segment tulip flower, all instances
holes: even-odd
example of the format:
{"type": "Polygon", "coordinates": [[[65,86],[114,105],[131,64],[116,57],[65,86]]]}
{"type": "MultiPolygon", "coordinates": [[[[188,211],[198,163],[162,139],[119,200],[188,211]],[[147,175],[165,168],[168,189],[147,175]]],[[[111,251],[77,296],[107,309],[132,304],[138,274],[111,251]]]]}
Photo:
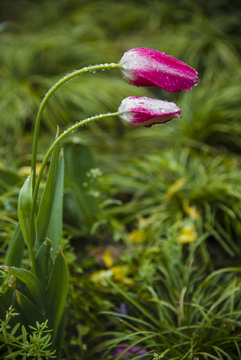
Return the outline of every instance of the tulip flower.
{"type": "MultiPolygon", "coordinates": [[[[127,351],[123,356],[122,358],[128,359],[129,358],[128,356],[128,352],[129,354],[132,353],[136,353],[136,355],[142,355],[146,354],[147,351],[143,349],[143,350],[138,346],[134,346],[132,347],[128,350],[127,351]]],[[[126,346],[121,346],[117,347],[114,354],[113,353],[113,357],[119,356],[122,352],[123,351],[128,347],[126,346]]]]}
{"type": "Polygon", "coordinates": [[[196,71],[185,63],[161,52],[146,48],[133,48],[125,53],[120,61],[121,68],[124,79],[130,84],[138,86],[152,86],[156,85],[170,92],[176,92],[180,90],[191,90],[191,86],[197,84],[199,80],[196,71]]]}
{"type": "Polygon", "coordinates": [[[155,124],[159,124],[167,122],[175,118],[181,118],[180,111],[181,113],[181,107],[178,107],[175,103],[171,102],[154,99],[146,97],[141,97],[131,96],[123,100],[118,110],[122,122],[128,127],[139,127],[141,126],[150,127],[155,124]]]}

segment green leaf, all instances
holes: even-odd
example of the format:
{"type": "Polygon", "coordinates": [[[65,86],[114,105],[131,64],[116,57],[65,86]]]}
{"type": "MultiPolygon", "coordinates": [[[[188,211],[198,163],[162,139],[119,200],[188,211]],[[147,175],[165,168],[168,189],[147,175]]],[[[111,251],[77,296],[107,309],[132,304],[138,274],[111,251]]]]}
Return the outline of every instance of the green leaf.
{"type": "Polygon", "coordinates": [[[18,329],[20,325],[20,323],[17,323],[14,327],[11,332],[11,336],[14,336],[18,329]]]}
{"type": "Polygon", "coordinates": [[[8,266],[11,266],[20,267],[21,264],[24,247],[25,244],[20,226],[20,223],[18,223],[14,231],[9,243],[6,255],[4,264],[8,266]]]}
{"type": "Polygon", "coordinates": [[[47,239],[41,246],[37,254],[36,259],[36,275],[39,280],[41,284],[43,289],[45,289],[47,285],[49,279],[53,264],[53,261],[51,255],[52,250],[51,243],[49,239],[47,239]]]}
{"type": "Polygon", "coordinates": [[[70,223],[83,229],[88,233],[96,218],[97,202],[95,198],[89,194],[87,188],[83,185],[90,184],[90,179],[87,175],[91,169],[95,168],[96,166],[93,156],[89,149],[79,141],[80,142],[70,143],[65,146],[65,187],[66,191],[64,201],[65,214],[67,214],[66,220],[70,223]]]}
{"type": "Polygon", "coordinates": [[[56,354],[58,359],[60,359],[61,348],[63,343],[66,326],[66,307],[65,307],[60,323],[58,327],[57,334],[55,334],[53,343],[52,348],[55,349],[56,349],[56,354]]]}
{"type": "Polygon", "coordinates": [[[52,208],[50,216],[49,223],[47,231],[47,236],[50,240],[52,245],[53,250],[51,254],[54,259],[61,243],[62,235],[63,212],[63,193],[64,171],[64,158],[63,153],[60,153],[59,164],[58,166],[56,182],[54,190],[54,196],[52,204],[52,208]]]}
{"type": "Polygon", "coordinates": [[[1,268],[13,275],[27,285],[28,288],[35,304],[36,305],[43,316],[45,315],[44,300],[44,294],[40,283],[37,277],[32,273],[31,272],[24,269],[14,268],[16,267],[1,266],[1,268]]]}
{"type": "Polygon", "coordinates": [[[48,227],[50,221],[50,217],[56,189],[56,184],[58,167],[59,153],[59,147],[57,146],[54,150],[52,154],[50,167],[47,180],[43,194],[41,200],[38,211],[37,220],[37,237],[35,246],[37,251],[41,245],[45,240],[48,227]]]}
{"type": "MultiPolygon", "coordinates": [[[[1,288],[0,303],[0,319],[4,319],[6,315],[6,311],[8,311],[9,307],[12,305],[13,293],[16,286],[16,281],[13,283],[11,283],[7,282],[4,287],[5,288],[1,288]]],[[[11,278],[10,279],[11,281],[11,278]]]]}
{"type": "Polygon", "coordinates": [[[32,250],[34,243],[34,239],[29,236],[30,215],[31,211],[32,199],[32,176],[30,175],[26,180],[23,185],[21,189],[19,194],[18,205],[18,215],[21,228],[25,242],[29,249],[32,250]]]}
{"type": "Polygon", "coordinates": [[[21,322],[25,327],[32,326],[36,326],[36,320],[40,323],[44,322],[44,320],[43,316],[40,312],[36,305],[24,295],[20,292],[16,290],[15,289],[14,296],[14,305],[13,303],[14,308],[19,315],[21,322]]]}
{"type": "Polygon", "coordinates": [[[66,303],[67,292],[68,284],[68,275],[67,264],[60,247],[54,263],[51,275],[45,293],[45,301],[46,315],[49,320],[48,325],[49,329],[53,329],[53,343],[57,335],[59,326],[61,322],[65,307],[66,303]]]}
{"type": "Polygon", "coordinates": [[[158,327],[161,325],[160,321],[154,317],[153,316],[153,315],[137,301],[119,287],[114,283],[108,279],[108,281],[115,290],[119,293],[128,301],[134,305],[141,313],[141,314],[145,316],[151,321],[158,327]]]}

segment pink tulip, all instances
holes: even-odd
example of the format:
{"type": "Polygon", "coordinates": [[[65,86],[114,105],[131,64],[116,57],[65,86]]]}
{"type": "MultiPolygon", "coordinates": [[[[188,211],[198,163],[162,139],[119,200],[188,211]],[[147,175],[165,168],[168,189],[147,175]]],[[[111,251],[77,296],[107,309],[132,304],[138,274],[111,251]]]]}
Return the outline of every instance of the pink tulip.
{"type": "Polygon", "coordinates": [[[181,107],[178,107],[175,103],[171,102],[154,99],[146,97],[141,97],[131,96],[123,100],[118,110],[120,114],[121,121],[128,127],[139,127],[141,126],[150,127],[155,124],[159,124],[167,122],[174,118],[181,118],[180,111],[181,113],[181,107]]]}
{"type": "Polygon", "coordinates": [[[180,90],[191,90],[191,86],[197,84],[199,80],[196,71],[185,63],[161,52],[146,48],[133,48],[125,53],[120,61],[120,65],[122,66],[122,73],[125,80],[132,85],[141,86],[152,86],[156,85],[170,92],[176,92],[180,90]]]}

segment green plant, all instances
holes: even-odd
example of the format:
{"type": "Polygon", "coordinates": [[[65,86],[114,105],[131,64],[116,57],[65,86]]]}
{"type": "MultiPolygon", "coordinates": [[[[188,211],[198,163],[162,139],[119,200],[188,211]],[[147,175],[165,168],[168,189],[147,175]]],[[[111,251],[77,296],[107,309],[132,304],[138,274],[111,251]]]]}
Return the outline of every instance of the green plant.
{"type": "MultiPolygon", "coordinates": [[[[191,264],[190,255],[184,263],[176,253],[173,247],[169,257],[158,265],[153,284],[146,287],[145,292],[138,295],[131,290],[125,291],[114,283],[109,281],[110,286],[116,294],[120,296],[127,306],[128,314],[112,312],[104,312],[115,326],[115,331],[109,331],[102,335],[109,337],[94,349],[94,351],[104,351],[102,358],[104,358],[119,346],[125,345],[123,351],[116,359],[120,359],[131,348],[138,346],[147,351],[144,357],[149,359],[156,358],[160,359],[166,357],[171,360],[186,359],[241,359],[240,349],[241,342],[240,327],[240,320],[241,312],[239,299],[241,289],[239,276],[240,268],[229,268],[218,270],[208,275],[196,264],[191,264]]],[[[128,355],[129,358],[136,358],[135,355],[128,355]]]]}
{"type": "MultiPolygon", "coordinates": [[[[18,215],[19,221],[12,236],[6,256],[5,265],[0,267],[15,279],[10,283],[5,284],[0,302],[4,309],[11,300],[20,314],[21,322],[31,329],[33,322],[44,322],[46,318],[52,331],[52,347],[59,359],[64,330],[65,314],[68,280],[67,264],[60,247],[62,235],[62,220],[64,169],[64,158],[59,146],[60,142],[69,134],[83,125],[92,121],[119,115],[124,123],[131,127],[150,126],[154,124],[169,121],[174,117],[177,111],[179,118],[181,109],[172,103],[147,98],[129,97],[123,101],[117,112],[97,115],[76,123],[61,134],[57,133],[56,138],[45,155],[37,176],[36,164],[37,160],[38,140],[42,115],[47,102],[59,87],[66,82],[81,74],[93,71],[118,68],[123,70],[127,79],[134,79],[133,84],[146,86],[146,77],[150,76],[149,80],[160,77],[159,86],[165,86],[161,65],[163,61],[172,69],[168,62],[169,60],[174,64],[176,73],[169,84],[170,92],[176,76],[179,84],[178,90],[197,83],[198,79],[195,70],[175,59],[153,50],[135,48],[137,61],[125,61],[123,57],[119,63],[104,64],[86,67],[79,70],[75,70],[61,79],[47,92],[40,105],[37,115],[33,139],[31,174],[26,180],[19,193],[18,206],[18,215]],[[31,262],[31,271],[20,268],[23,253],[24,241],[29,251],[31,262]],[[40,185],[43,173],[51,155],[51,160],[47,180],[39,204],[38,200],[40,185]],[[179,78],[179,67],[184,67],[185,77],[179,78]],[[146,73],[142,66],[142,60],[143,56],[146,63],[146,73]],[[155,101],[154,112],[151,106],[155,101]],[[156,61],[160,66],[154,67],[156,61]]],[[[89,174],[96,175],[96,170],[90,169],[88,162],[93,162],[86,148],[84,159],[88,163],[82,168],[89,170],[89,174]],[[86,159],[87,155],[90,160],[86,159]]],[[[84,184],[80,184],[78,195],[84,202],[89,203],[83,191],[84,184]]],[[[93,222],[85,213],[84,220],[90,226],[93,222]]],[[[93,209],[90,209],[89,214],[93,219],[92,213],[93,209]]],[[[86,206],[82,204],[82,209],[87,210],[86,206]]],[[[86,177],[85,172],[82,181],[86,177]]],[[[73,157],[68,160],[73,161],[73,157]]]]}
{"type": "MultiPolygon", "coordinates": [[[[60,247],[62,235],[62,220],[64,164],[63,154],[60,150],[58,144],[70,132],[87,122],[104,117],[109,117],[111,114],[96,116],[76,124],[57,137],[47,153],[41,166],[37,180],[36,175],[37,146],[40,122],[42,113],[48,99],[59,86],[80,73],[114,65],[110,64],[86,68],[75,72],[60,80],[54,87],[49,90],[40,106],[36,122],[33,145],[32,166],[32,173],[26,180],[19,193],[18,208],[18,214],[19,220],[10,242],[5,261],[5,265],[0,267],[15,279],[11,284],[7,282],[0,300],[2,309],[13,302],[15,308],[19,311],[22,324],[30,331],[31,327],[37,321],[42,324],[47,318],[52,334],[52,346],[53,350],[57,349],[57,354],[59,358],[64,331],[66,297],[67,297],[68,276],[67,265],[60,247]],[[42,175],[51,154],[52,156],[48,176],[40,202],[37,207],[37,199],[42,175]],[[24,241],[29,251],[31,260],[31,271],[20,268],[23,253],[24,241]]],[[[114,67],[120,67],[116,63],[114,67]]]]}
{"type": "MultiPolygon", "coordinates": [[[[89,339],[100,327],[102,331],[109,326],[106,318],[97,317],[96,311],[110,308],[115,302],[118,312],[123,296],[113,287],[97,287],[89,282],[88,273],[102,269],[110,272],[103,262],[99,265],[93,255],[92,247],[101,248],[101,255],[114,239],[119,241],[114,244],[119,253],[114,265],[128,267],[128,278],[133,284],[121,283],[124,289],[148,307],[150,313],[156,311],[155,302],[149,299],[148,287],[153,287],[160,274],[157,265],[173,270],[169,257],[163,257],[163,248],[167,247],[172,254],[172,244],[178,240],[177,246],[186,257],[188,248],[192,252],[195,264],[206,264],[209,270],[240,262],[240,190],[239,186],[240,172],[240,105],[239,96],[240,8],[236,1],[163,1],[128,1],[116,2],[111,0],[101,1],[20,1],[12,6],[4,0],[0,4],[0,35],[1,43],[0,66],[1,161],[13,167],[29,161],[31,137],[28,132],[33,126],[37,107],[47,89],[55,82],[59,73],[65,74],[88,63],[92,64],[119,59],[123,51],[134,46],[150,46],[182,59],[193,66],[199,71],[203,84],[190,93],[172,95],[182,107],[182,118],[158,129],[126,131],[118,123],[102,120],[82,129],[81,145],[67,144],[65,155],[77,164],[70,172],[74,182],[65,170],[65,203],[63,213],[66,224],[64,233],[75,246],[66,250],[63,240],[61,246],[71,270],[69,301],[68,335],[65,346],[67,356],[84,357],[94,343],[89,339]],[[83,182],[87,176],[80,171],[74,150],[83,146],[83,136],[87,145],[93,150],[97,165],[101,170],[100,184],[84,187],[83,182]],[[74,196],[75,191],[82,200],[83,208],[74,196]],[[188,240],[192,243],[184,244],[177,239],[188,240]],[[72,217],[66,212],[72,208],[72,217]],[[78,344],[80,351],[75,351],[78,344]]],[[[90,83],[84,75],[66,84],[52,97],[43,114],[38,160],[42,160],[56,123],[63,126],[94,114],[116,109],[122,98],[134,91],[111,71],[109,77],[104,73],[90,74],[96,80],[90,83]]],[[[30,269],[31,263],[19,226],[13,231],[17,221],[17,197],[23,178],[18,176],[19,182],[3,181],[7,167],[0,175],[1,184],[0,233],[2,263],[11,233],[15,251],[8,249],[5,265],[30,269]]],[[[4,312],[13,301],[17,283],[7,275],[0,303],[0,310],[4,312]]],[[[170,100],[170,94],[152,87],[148,93],[170,100]]],[[[18,280],[18,289],[32,300],[27,287],[18,280]]],[[[111,317],[110,329],[115,331],[122,322],[111,317]]],[[[46,171],[37,197],[41,200],[47,177],[46,171]]],[[[154,358],[169,357],[158,349],[154,358]]],[[[143,89],[135,89],[133,94],[144,95],[143,89]]],[[[224,290],[226,279],[224,275],[219,281],[224,290]]],[[[62,232],[57,226],[50,234],[57,231],[59,240],[62,232]]],[[[97,168],[90,160],[89,169],[97,168]]],[[[137,313],[131,305],[129,313],[137,313]]],[[[227,346],[220,341],[220,348],[227,346]]],[[[200,281],[206,278],[207,270],[200,281]]],[[[176,267],[181,271],[182,263],[176,267]]]]}
{"type": "Polygon", "coordinates": [[[2,352],[1,359],[16,359],[16,357],[20,356],[24,359],[29,358],[38,360],[43,359],[56,358],[55,351],[56,350],[52,351],[49,349],[51,344],[51,337],[50,332],[53,330],[48,330],[47,321],[41,324],[37,322],[35,327],[30,326],[32,333],[28,334],[24,325],[21,326],[20,321],[12,328],[10,324],[12,318],[14,318],[20,314],[15,313],[13,308],[11,306],[6,313],[5,321],[0,319],[0,348],[2,352]]]}
{"type": "MultiPolygon", "coordinates": [[[[240,172],[239,159],[231,158],[224,155],[214,156],[207,154],[197,154],[187,147],[180,149],[166,149],[160,152],[156,151],[150,155],[146,155],[141,159],[132,158],[122,166],[113,159],[111,170],[106,176],[112,189],[112,196],[118,199],[128,199],[123,205],[110,209],[110,213],[128,224],[132,224],[138,214],[145,218],[141,224],[136,223],[131,229],[139,228],[147,234],[147,238],[157,238],[165,235],[169,228],[175,223],[181,229],[186,221],[194,224],[200,236],[206,235],[210,242],[209,251],[203,249],[204,260],[211,265],[218,261],[214,251],[218,243],[212,242],[214,238],[230,257],[239,256],[240,210],[240,188],[237,174],[240,172]],[[211,263],[209,253],[213,259],[211,263]]],[[[224,256],[220,262],[225,261],[224,256]]]]}

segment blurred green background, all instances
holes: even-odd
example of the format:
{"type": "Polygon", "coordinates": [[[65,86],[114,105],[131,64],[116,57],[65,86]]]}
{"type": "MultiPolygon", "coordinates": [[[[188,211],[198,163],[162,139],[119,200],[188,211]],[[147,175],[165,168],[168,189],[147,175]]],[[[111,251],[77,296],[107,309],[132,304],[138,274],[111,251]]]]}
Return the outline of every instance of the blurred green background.
{"type": "Polygon", "coordinates": [[[116,111],[124,97],[132,95],[153,97],[171,101],[182,107],[182,118],[150,128],[126,129],[117,118],[92,123],[72,135],[64,147],[67,156],[64,211],[64,245],[72,277],[69,299],[71,305],[69,323],[76,329],[71,339],[73,347],[79,346],[81,354],[87,350],[81,338],[93,332],[93,321],[101,327],[96,312],[107,309],[120,301],[103,280],[101,270],[106,271],[113,266],[119,266],[119,276],[112,278],[125,288],[133,287],[133,292],[148,299],[145,288],[154,282],[161,257],[170,263],[182,261],[192,254],[194,263],[206,268],[207,273],[213,270],[240,264],[241,214],[241,165],[241,85],[240,51],[241,13],[240,1],[226,0],[110,1],[53,0],[29,1],[0,1],[0,153],[1,227],[2,259],[17,220],[16,207],[18,190],[29,170],[33,129],[39,104],[47,91],[58,79],[75,69],[90,65],[119,61],[124,52],[134,47],[149,47],[173,56],[187,63],[199,72],[200,83],[189,92],[170,93],[158,88],[137,88],[124,82],[118,70],[101,71],[80,76],[63,85],[50,100],[43,114],[39,147],[39,162],[55,136],[57,125],[63,130],[75,122],[95,114],[116,111]],[[169,250],[178,247],[178,260],[164,254],[163,243],[169,250]],[[76,302],[81,295],[84,300],[82,304],[76,302]],[[89,161],[81,167],[86,155],[89,161]]]}

